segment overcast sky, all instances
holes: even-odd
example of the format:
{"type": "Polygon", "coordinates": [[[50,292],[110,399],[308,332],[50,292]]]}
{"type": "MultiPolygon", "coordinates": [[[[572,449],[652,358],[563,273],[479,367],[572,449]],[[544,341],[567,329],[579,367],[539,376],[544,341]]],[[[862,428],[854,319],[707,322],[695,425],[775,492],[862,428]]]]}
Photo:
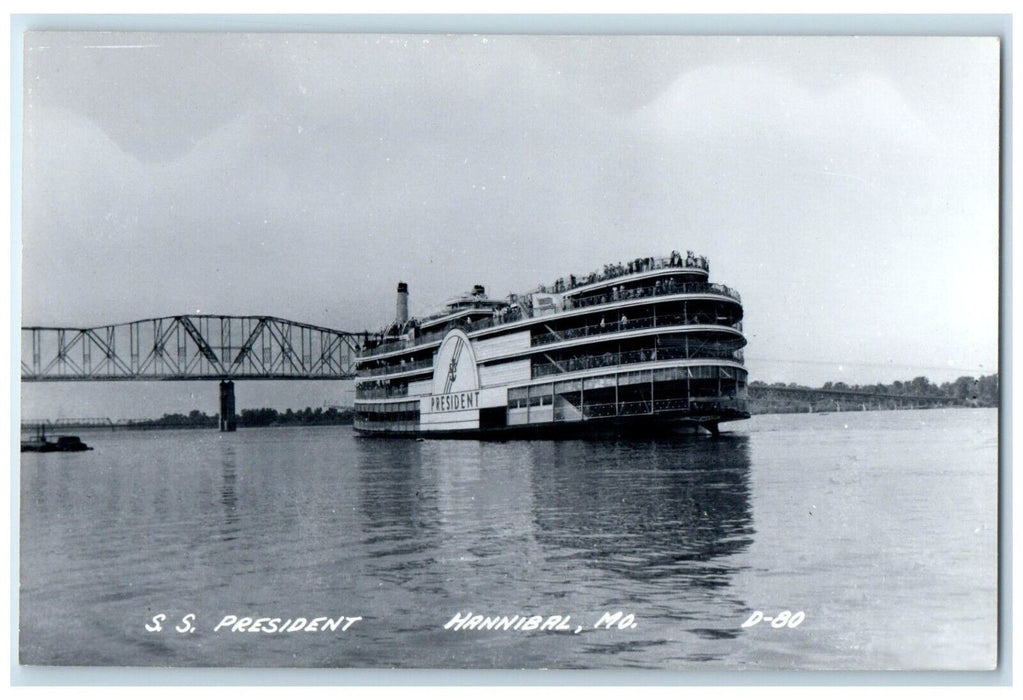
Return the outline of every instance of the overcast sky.
{"type": "Polygon", "coordinates": [[[412,314],[428,314],[447,298],[480,282],[496,297],[623,260],[691,249],[711,259],[711,278],[743,294],[751,380],[862,383],[927,376],[939,381],[997,371],[998,230],[998,43],[991,38],[559,37],[414,35],[74,33],[30,33],[25,40],[24,109],[23,324],[96,325],[181,313],[266,314],[348,330],[377,329],[393,317],[396,282],[409,282],[412,314]]]}

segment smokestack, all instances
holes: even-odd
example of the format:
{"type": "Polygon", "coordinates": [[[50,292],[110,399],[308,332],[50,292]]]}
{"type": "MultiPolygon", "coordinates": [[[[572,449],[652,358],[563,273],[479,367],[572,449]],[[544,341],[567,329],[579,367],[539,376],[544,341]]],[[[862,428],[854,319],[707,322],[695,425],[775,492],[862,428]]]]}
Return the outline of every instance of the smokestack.
{"type": "Polygon", "coordinates": [[[401,326],[407,322],[409,317],[408,310],[408,285],[404,282],[399,282],[397,289],[396,320],[397,324],[401,326]]]}

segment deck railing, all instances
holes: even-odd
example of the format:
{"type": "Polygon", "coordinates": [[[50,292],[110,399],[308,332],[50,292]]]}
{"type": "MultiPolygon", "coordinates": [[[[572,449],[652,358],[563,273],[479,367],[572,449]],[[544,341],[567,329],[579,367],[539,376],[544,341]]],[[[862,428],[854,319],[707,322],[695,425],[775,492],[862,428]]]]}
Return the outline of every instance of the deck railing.
{"type": "Polygon", "coordinates": [[[372,368],[360,371],[360,376],[377,376],[397,373],[421,369],[433,367],[433,358],[423,360],[412,362],[403,362],[383,367],[372,368]]]}
{"type": "Polygon", "coordinates": [[[723,295],[741,303],[741,295],[736,291],[722,284],[699,282],[677,283],[671,280],[664,284],[657,284],[627,289],[621,286],[600,294],[581,297],[570,297],[566,299],[568,303],[567,309],[582,308],[594,305],[648,297],[678,294],[688,294],[707,293],[723,295]]]}
{"type": "Polygon", "coordinates": [[[674,359],[721,359],[744,362],[743,350],[730,349],[722,345],[695,344],[690,348],[667,348],[645,349],[615,353],[608,352],[601,355],[588,355],[533,365],[531,377],[536,378],[584,370],[674,359]]]}
{"type": "Polygon", "coordinates": [[[704,257],[690,254],[683,258],[678,252],[666,258],[639,258],[623,263],[605,265],[602,272],[597,271],[581,276],[570,275],[566,278],[562,278],[549,285],[543,285],[529,293],[564,293],[580,287],[620,278],[629,275],[662,269],[698,269],[709,273],[709,261],[704,257]]]}
{"type": "Polygon", "coordinates": [[[400,384],[400,385],[381,387],[358,387],[356,391],[356,399],[400,398],[408,396],[408,384],[400,384]]]}
{"type": "Polygon", "coordinates": [[[667,314],[634,318],[627,318],[623,321],[621,317],[603,320],[599,323],[540,334],[532,338],[531,345],[536,346],[566,341],[579,338],[623,331],[672,326],[699,325],[713,325],[727,327],[742,332],[742,322],[722,323],[715,314],[705,313],[691,313],[689,314],[667,314]]]}
{"type": "Polygon", "coordinates": [[[586,418],[596,418],[679,411],[689,411],[698,415],[728,410],[748,413],[748,400],[722,396],[696,399],[678,399],[654,400],[651,407],[651,400],[587,404],[581,406],[581,413],[586,418]]]}

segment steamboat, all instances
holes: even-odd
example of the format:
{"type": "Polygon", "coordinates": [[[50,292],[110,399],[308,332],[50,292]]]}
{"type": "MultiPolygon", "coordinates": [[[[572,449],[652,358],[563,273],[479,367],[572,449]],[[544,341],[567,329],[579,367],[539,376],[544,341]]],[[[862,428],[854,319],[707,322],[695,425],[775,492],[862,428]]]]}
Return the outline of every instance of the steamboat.
{"type": "Polygon", "coordinates": [[[368,337],[357,361],[355,430],[370,436],[509,438],[566,437],[646,431],[704,430],[717,435],[720,423],[749,418],[741,297],[735,290],[709,281],[709,263],[703,256],[673,252],[666,258],[645,258],[604,266],[602,271],[564,278],[503,300],[489,299],[482,285],[448,302],[440,312],[418,319],[409,316],[409,287],[403,282],[398,283],[395,321],[380,334],[368,337]]]}

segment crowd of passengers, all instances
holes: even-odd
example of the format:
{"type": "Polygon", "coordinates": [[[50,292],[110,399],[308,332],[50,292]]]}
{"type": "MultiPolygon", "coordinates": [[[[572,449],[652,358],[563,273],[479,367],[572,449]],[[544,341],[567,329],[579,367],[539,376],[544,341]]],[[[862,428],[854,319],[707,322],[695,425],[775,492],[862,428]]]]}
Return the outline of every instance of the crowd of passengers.
{"type": "Polygon", "coordinates": [[[687,251],[685,258],[678,251],[672,251],[670,258],[638,258],[625,263],[609,264],[604,266],[603,273],[594,272],[584,276],[571,275],[567,278],[560,278],[549,288],[544,284],[538,289],[542,293],[560,293],[568,291],[577,287],[620,277],[625,275],[672,267],[685,268],[698,267],[707,271],[709,266],[706,257],[694,255],[693,251],[687,251]]]}
{"type": "MultiPolygon", "coordinates": [[[[605,265],[602,273],[595,272],[579,277],[571,275],[566,279],[561,277],[549,288],[542,284],[537,291],[541,293],[561,293],[582,286],[644,271],[669,268],[699,268],[707,270],[709,265],[705,257],[695,255],[694,251],[687,251],[685,256],[674,250],[668,258],[640,258],[624,263],[605,265]]],[[[653,286],[628,289],[623,285],[613,287],[603,294],[576,299],[564,298],[560,307],[565,310],[615,301],[674,293],[680,286],[673,277],[665,281],[657,280],[653,286]]],[[[520,298],[513,294],[513,304],[494,311],[493,317],[471,324],[463,318],[446,325],[444,329],[429,334],[440,336],[452,327],[482,327],[488,325],[509,323],[534,315],[531,297],[527,294],[520,298]]],[[[386,345],[388,336],[393,338],[410,330],[413,338],[420,336],[418,319],[412,318],[401,328],[394,324],[382,333],[378,342],[386,345]]]]}
{"type": "MultiPolygon", "coordinates": [[[[625,300],[668,294],[684,291],[683,283],[678,283],[674,277],[663,280],[657,279],[653,286],[647,287],[626,288],[623,284],[612,287],[602,294],[578,298],[564,297],[561,302],[561,309],[566,310],[625,300]]],[[[495,319],[500,323],[515,321],[526,315],[520,305],[524,301],[527,305],[529,317],[533,315],[529,297],[511,306],[495,311],[495,319]]],[[[545,293],[544,288],[540,288],[541,293],[545,293]]]]}
{"type": "Polygon", "coordinates": [[[710,346],[706,345],[692,351],[682,348],[657,348],[641,349],[616,353],[606,352],[601,355],[593,355],[573,356],[549,365],[538,365],[539,373],[550,373],[555,367],[565,371],[573,371],[617,365],[668,359],[681,359],[695,357],[703,359],[713,358],[728,359],[737,359],[733,348],[723,345],[710,346]]]}
{"type": "MultiPolygon", "coordinates": [[[[626,288],[623,284],[613,287],[602,294],[578,298],[566,297],[562,299],[561,310],[567,310],[620,301],[653,296],[667,295],[683,291],[684,287],[683,283],[678,283],[674,277],[666,280],[657,279],[651,287],[626,288]]],[[[440,330],[431,332],[428,337],[440,337],[451,328],[461,327],[470,330],[490,325],[510,323],[526,317],[534,317],[534,312],[531,296],[517,298],[511,305],[495,310],[492,317],[471,323],[465,317],[453,321],[440,330]]],[[[412,328],[413,338],[418,335],[418,325],[413,318],[404,329],[391,329],[391,336],[397,336],[399,331],[404,332],[412,328]]],[[[419,337],[420,343],[424,337],[419,337]]]]}
{"type": "Polygon", "coordinates": [[[623,285],[613,287],[602,295],[596,295],[592,297],[585,297],[578,299],[566,298],[564,306],[565,309],[643,297],[648,296],[658,296],[664,294],[672,294],[680,290],[680,285],[673,277],[663,281],[658,279],[652,287],[640,287],[628,289],[623,285]]]}
{"type": "Polygon", "coordinates": [[[571,357],[558,364],[565,370],[570,371],[609,366],[632,362],[639,362],[654,361],[658,359],[658,352],[657,348],[647,350],[643,349],[619,354],[607,352],[602,355],[588,355],[571,357]]]}
{"type": "Polygon", "coordinates": [[[720,323],[722,319],[713,313],[695,312],[687,314],[664,314],[657,317],[649,316],[631,320],[623,313],[618,319],[607,320],[605,316],[601,316],[600,323],[572,328],[567,328],[538,336],[534,340],[534,345],[538,342],[552,342],[584,336],[616,331],[633,328],[648,328],[658,326],[720,323]]]}
{"type": "Polygon", "coordinates": [[[407,384],[392,385],[386,382],[381,381],[361,382],[357,388],[357,398],[385,398],[407,396],[408,392],[408,388],[407,384]]]}

